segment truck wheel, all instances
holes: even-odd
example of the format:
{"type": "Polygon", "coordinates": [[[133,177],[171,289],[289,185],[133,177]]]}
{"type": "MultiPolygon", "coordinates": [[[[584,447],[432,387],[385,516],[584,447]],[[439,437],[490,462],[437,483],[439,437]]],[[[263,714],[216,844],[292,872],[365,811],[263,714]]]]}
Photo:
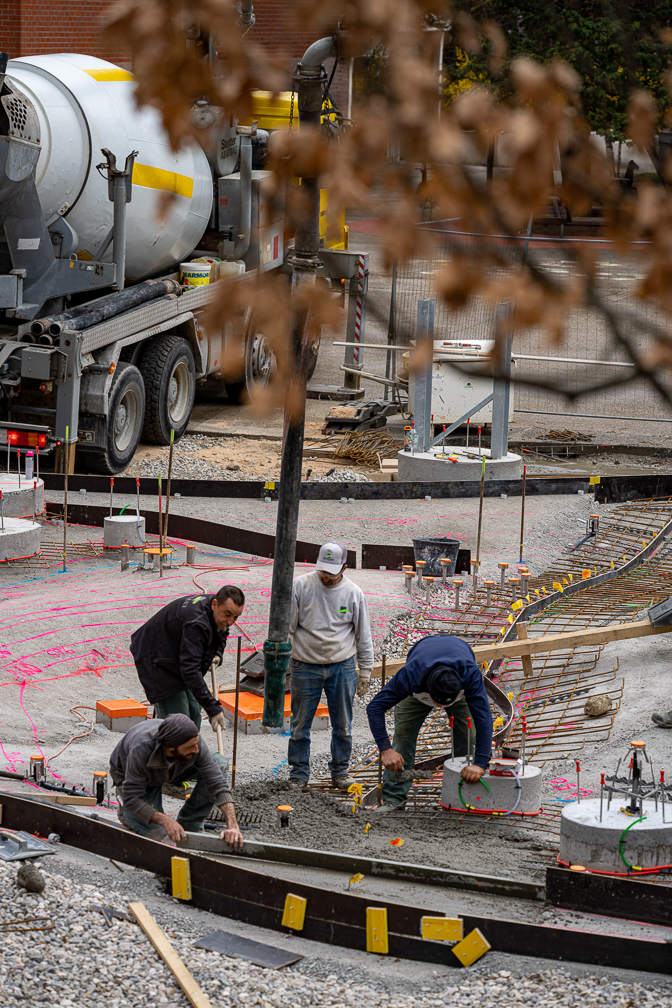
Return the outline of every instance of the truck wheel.
{"type": "Polygon", "coordinates": [[[193,354],[187,341],[178,335],[170,334],[153,341],[146,350],[140,362],[140,369],[144,380],[146,396],[145,418],[142,436],[144,441],[160,444],[169,444],[171,429],[175,431],[176,441],[183,435],[188,425],[195,398],[195,368],[193,354]]]}
{"type": "Polygon", "coordinates": [[[145,390],[142,376],[137,367],[127,363],[122,363],[117,366],[115,379],[110,393],[106,434],[106,446],[102,448],[78,452],[81,461],[85,467],[95,472],[114,475],[126,468],[133,458],[140,440],[145,409],[145,390]]]}

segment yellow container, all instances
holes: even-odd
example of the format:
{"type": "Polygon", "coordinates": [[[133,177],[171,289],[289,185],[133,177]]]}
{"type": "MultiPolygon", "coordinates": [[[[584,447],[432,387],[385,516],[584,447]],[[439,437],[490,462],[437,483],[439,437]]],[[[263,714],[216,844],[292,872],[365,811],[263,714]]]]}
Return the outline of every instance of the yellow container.
{"type": "Polygon", "coordinates": [[[193,287],[209,284],[211,275],[211,264],[206,262],[187,262],[180,264],[180,269],[181,283],[186,286],[193,287]]]}

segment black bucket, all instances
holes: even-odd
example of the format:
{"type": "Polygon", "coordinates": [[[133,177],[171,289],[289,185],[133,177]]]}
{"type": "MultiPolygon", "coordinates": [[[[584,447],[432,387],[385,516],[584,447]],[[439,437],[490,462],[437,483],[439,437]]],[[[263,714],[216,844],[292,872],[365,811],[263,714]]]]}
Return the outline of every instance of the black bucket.
{"type": "Polygon", "coordinates": [[[451,563],[447,567],[446,576],[454,576],[458,554],[461,544],[459,540],[442,537],[431,537],[427,538],[413,539],[413,545],[415,561],[425,561],[426,565],[422,574],[434,577],[442,577],[443,567],[440,562],[440,558],[449,558],[451,563]]]}

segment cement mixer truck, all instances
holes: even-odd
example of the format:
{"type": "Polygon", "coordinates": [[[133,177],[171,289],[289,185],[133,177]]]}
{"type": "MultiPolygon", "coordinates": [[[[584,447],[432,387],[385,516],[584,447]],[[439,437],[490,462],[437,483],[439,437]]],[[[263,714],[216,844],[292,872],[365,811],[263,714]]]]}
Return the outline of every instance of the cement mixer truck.
{"type": "MultiPolygon", "coordinates": [[[[52,454],[56,471],[74,471],[75,445],[80,469],[112,474],[124,471],[141,440],[167,444],[172,430],[178,439],[187,428],[198,382],[220,377],[234,401],[244,388],[267,381],[274,360],[251,317],[239,376],[219,374],[228,332],[204,325],[204,316],[215,292],[212,280],[225,285],[230,274],[283,269],[286,251],[282,209],[265,207],[263,157],[269,134],[258,124],[242,125],[201,101],[194,108],[195,122],[215,131],[217,142],[210,158],[197,143],[173,152],[155,110],[135,107],[133,75],[107,61],[76,53],[9,59],[3,54],[0,61],[0,455],[4,446],[52,454]]],[[[323,276],[351,285],[361,299],[366,287],[361,255],[348,251],[344,235],[324,242],[323,276]]]]}

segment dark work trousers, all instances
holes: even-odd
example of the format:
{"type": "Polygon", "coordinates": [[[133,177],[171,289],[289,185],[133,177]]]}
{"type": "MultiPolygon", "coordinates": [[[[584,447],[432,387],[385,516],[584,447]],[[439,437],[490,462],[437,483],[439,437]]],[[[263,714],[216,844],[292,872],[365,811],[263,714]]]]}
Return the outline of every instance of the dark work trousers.
{"type": "MultiPolygon", "coordinates": [[[[413,696],[408,696],[394,707],[395,723],[393,749],[404,758],[404,770],[414,769],[417,741],[420,730],[427,717],[438,709],[421,702],[413,696]]],[[[471,714],[466,700],[462,699],[447,709],[446,717],[454,717],[453,730],[453,750],[455,756],[465,756],[467,752],[467,719],[471,714]]],[[[401,774],[385,769],[383,777],[383,802],[400,806],[407,798],[413,782],[401,778],[401,774]]],[[[475,750],[475,731],[472,720],[471,752],[475,750]]]]}

